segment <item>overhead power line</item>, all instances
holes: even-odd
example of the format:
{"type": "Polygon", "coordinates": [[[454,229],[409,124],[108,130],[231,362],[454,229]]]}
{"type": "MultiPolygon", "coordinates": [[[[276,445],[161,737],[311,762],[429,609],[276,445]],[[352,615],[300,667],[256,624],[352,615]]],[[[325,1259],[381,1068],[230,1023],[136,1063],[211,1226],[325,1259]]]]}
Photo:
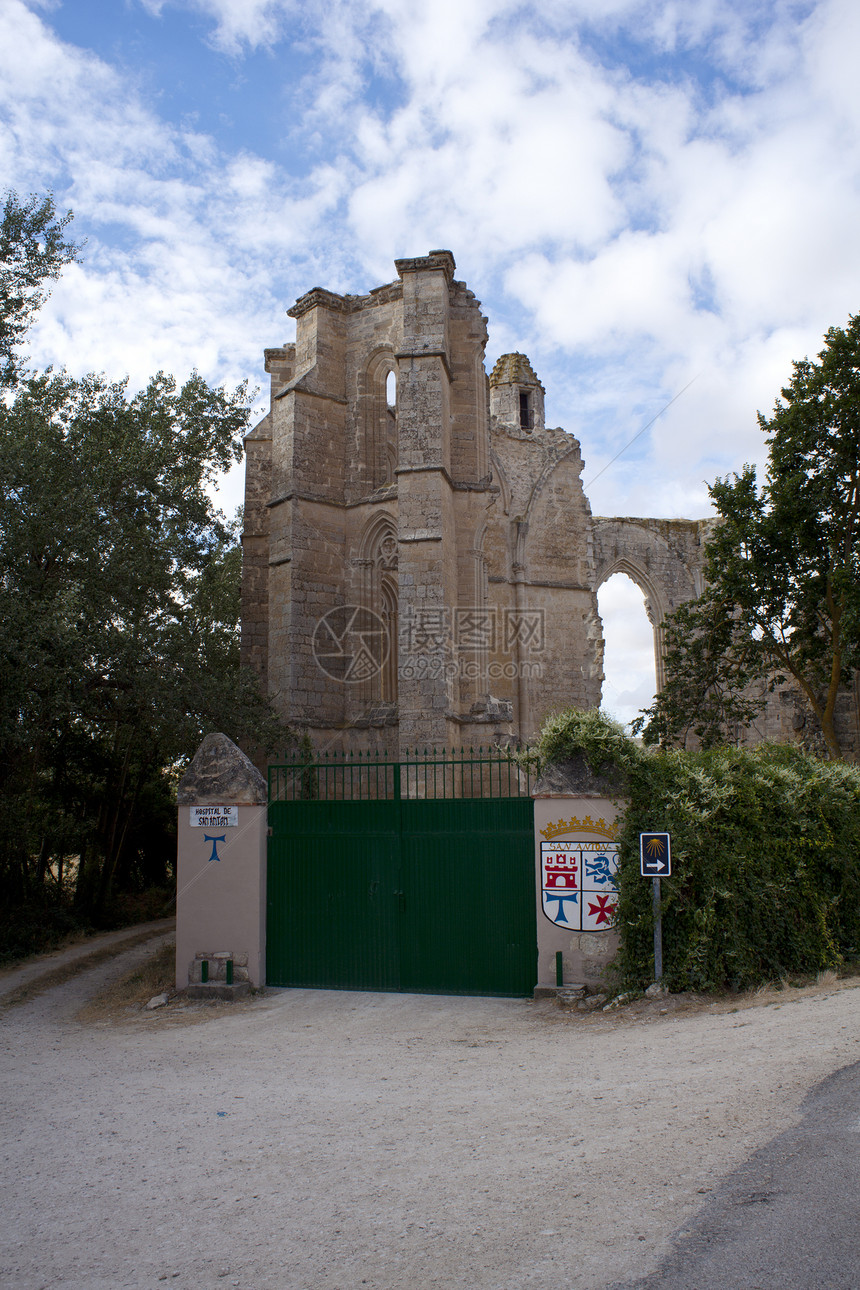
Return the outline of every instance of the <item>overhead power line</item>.
{"type": "Polygon", "coordinates": [[[698,373],[645,425],[631,439],[606,465],[583,486],[586,490],[610,468],[631,445],[654,424],[691,386],[701,373],[698,373]]]}

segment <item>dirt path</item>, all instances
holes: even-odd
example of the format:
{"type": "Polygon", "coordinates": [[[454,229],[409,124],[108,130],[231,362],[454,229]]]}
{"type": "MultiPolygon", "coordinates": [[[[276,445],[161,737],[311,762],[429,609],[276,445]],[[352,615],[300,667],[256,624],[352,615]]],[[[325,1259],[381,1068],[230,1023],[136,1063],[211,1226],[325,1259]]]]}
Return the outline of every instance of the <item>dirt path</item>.
{"type": "Polygon", "coordinates": [[[102,962],[113,961],[121,950],[152,941],[154,937],[172,932],[175,927],[175,918],[167,918],[85,938],[79,942],[47,954],[36,956],[16,966],[0,970],[0,1007],[17,1004],[65,980],[86,968],[102,962]]]}
{"type": "Polygon", "coordinates": [[[247,1290],[399,1290],[443,1287],[447,1290],[589,1290],[649,1272],[716,1182],[755,1148],[795,1122],[803,1095],[820,1079],[860,1056],[859,995],[852,982],[764,997],[737,1012],[724,1005],[662,1015],[659,1005],[587,1017],[521,1001],[283,990],[214,1011],[204,1023],[190,1026],[175,1008],[84,1027],[74,1015],[93,991],[143,950],[136,948],[4,1013],[0,1085],[5,1124],[1,1286],[24,1290],[39,1287],[243,1287],[247,1290]]]}

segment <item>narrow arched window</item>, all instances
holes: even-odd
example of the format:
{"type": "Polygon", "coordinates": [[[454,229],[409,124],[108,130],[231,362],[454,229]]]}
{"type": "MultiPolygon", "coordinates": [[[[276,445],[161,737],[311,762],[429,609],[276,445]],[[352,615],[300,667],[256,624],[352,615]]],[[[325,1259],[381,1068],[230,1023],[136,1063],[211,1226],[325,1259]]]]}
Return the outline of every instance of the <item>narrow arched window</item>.
{"type": "Polygon", "coordinates": [[[530,395],[528,391],[524,390],[520,390],[519,395],[519,410],[520,428],[524,430],[532,430],[532,417],[530,395]]]}
{"type": "Polygon", "coordinates": [[[398,544],[393,518],[388,515],[377,515],[369,524],[360,543],[357,564],[361,569],[361,607],[368,612],[368,617],[375,625],[374,630],[385,628],[378,655],[379,666],[363,682],[361,698],[364,703],[375,704],[381,701],[392,706],[397,703],[398,687],[398,544]]]}
{"type": "Polygon", "coordinates": [[[397,433],[396,387],[397,383],[395,371],[391,370],[387,375],[385,387],[387,419],[385,441],[385,456],[384,463],[386,482],[391,483],[395,481],[398,455],[397,433]]]}
{"type": "Polygon", "coordinates": [[[392,577],[386,576],[381,579],[380,607],[387,634],[387,649],[385,661],[381,674],[381,698],[388,703],[396,703],[398,695],[397,683],[398,667],[398,607],[396,583],[392,577]]]}
{"type": "Polygon", "coordinates": [[[358,382],[360,424],[362,428],[364,473],[368,493],[395,482],[397,463],[397,376],[394,356],[389,347],[374,352],[358,382]]]}

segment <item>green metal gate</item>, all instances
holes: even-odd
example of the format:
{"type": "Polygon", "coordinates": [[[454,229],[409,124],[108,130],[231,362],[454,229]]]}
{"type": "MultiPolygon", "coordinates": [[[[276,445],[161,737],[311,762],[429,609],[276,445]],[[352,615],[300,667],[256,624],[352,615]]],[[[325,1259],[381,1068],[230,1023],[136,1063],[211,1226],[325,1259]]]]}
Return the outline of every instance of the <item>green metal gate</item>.
{"type": "Polygon", "coordinates": [[[267,910],[267,981],[269,985],[511,996],[531,996],[536,980],[533,807],[528,778],[505,754],[472,752],[455,755],[430,754],[401,764],[353,757],[270,766],[267,910]]]}

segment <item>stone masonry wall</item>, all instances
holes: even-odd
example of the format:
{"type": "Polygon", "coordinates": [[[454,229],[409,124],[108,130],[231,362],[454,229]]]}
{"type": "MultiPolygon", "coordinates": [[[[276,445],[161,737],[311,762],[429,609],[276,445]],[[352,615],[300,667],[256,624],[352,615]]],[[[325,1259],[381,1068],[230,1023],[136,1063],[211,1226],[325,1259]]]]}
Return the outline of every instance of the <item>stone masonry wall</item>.
{"type": "MultiPolygon", "coordinates": [[[[662,683],[662,621],[666,614],[701,592],[706,520],[593,517],[583,491],[581,447],[571,434],[544,426],[544,389],[524,354],[502,355],[488,379],[484,365],[487,322],[473,293],[457,278],[449,251],[431,251],[427,256],[396,261],[397,279],[358,297],[313,288],[288,311],[296,323],[296,342],[265,351],[272,386],[270,411],[247,438],[241,657],[258,672],[285,718],[310,735],[316,747],[380,752],[393,756],[415,749],[531,740],[550,710],[570,703],[587,709],[600,703],[603,675],[603,640],[596,591],[613,573],[624,572],[642,588],[654,630],[658,685],[662,683]]],[[[780,690],[749,737],[814,738],[796,694],[780,690]]],[[[838,720],[851,747],[858,751],[857,694],[845,694],[838,720]]]]}

